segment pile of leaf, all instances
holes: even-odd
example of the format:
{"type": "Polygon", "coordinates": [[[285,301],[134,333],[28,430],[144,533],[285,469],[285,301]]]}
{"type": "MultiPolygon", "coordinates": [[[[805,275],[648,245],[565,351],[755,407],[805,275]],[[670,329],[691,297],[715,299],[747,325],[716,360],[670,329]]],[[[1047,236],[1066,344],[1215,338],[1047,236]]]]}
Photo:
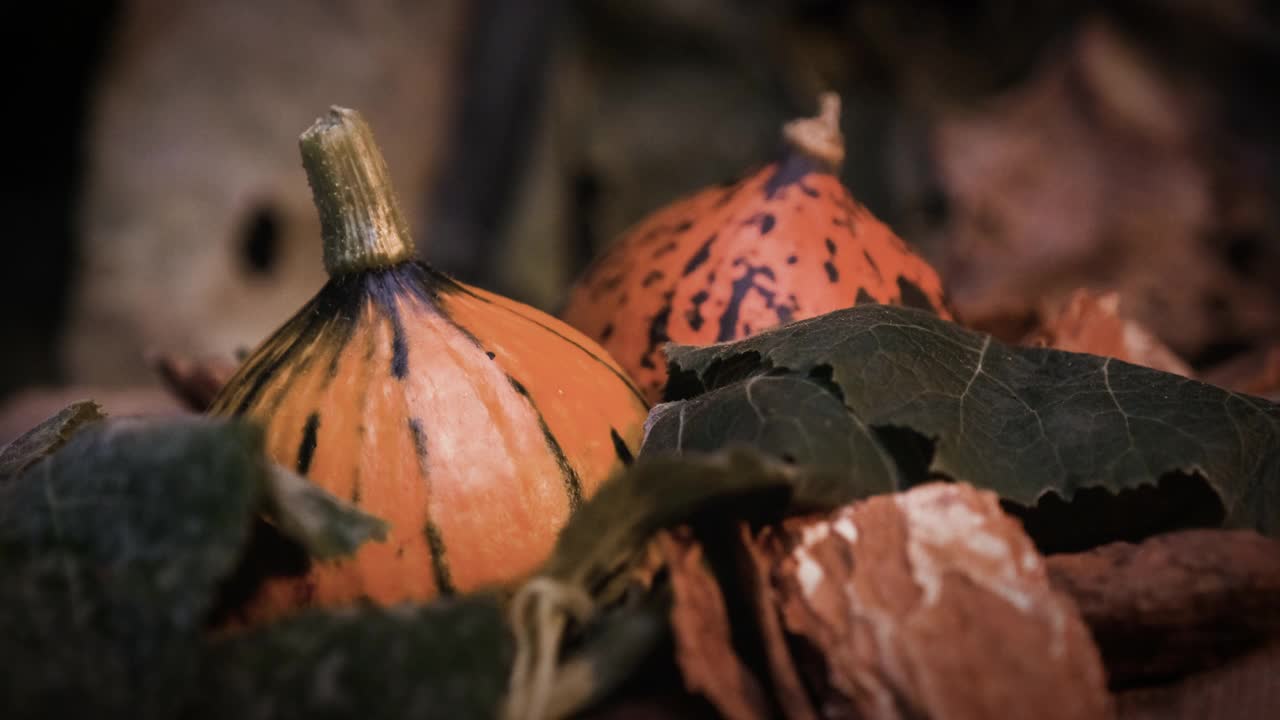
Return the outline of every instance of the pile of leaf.
{"type": "MultiPolygon", "coordinates": [[[[296,572],[379,539],[385,527],[265,459],[259,428],[238,421],[103,419],[91,403],[69,407],[0,452],[0,655],[5,661],[0,700],[6,718],[57,717],[74,711],[100,717],[334,718],[645,716],[805,717],[863,715],[973,717],[964,710],[1018,701],[1045,702],[1029,690],[1096,693],[1174,677],[1253,649],[1280,632],[1273,608],[1280,599],[1280,436],[1280,407],[1190,379],[1100,356],[1008,345],[913,309],[864,305],[780,328],[740,342],[702,348],[672,347],[667,402],[653,408],[640,458],[577,512],[537,575],[515,585],[419,606],[312,611],[269,625],[243,629],[228,621],[265,573],[296,572]],[[985,688],[983,668],[1021,667],[1042,657],[1069,658],[1020,684],[1022,696],[965,695],[963,688],[985,688]],[[1148,577],[1160,577],[1173,611],[1151,615],[1148,577]],[[947,695],[926,679],[970,672],[958,695],[947,695]],[[887,612],[901,633],[871,644],[887,612]],[[929,612],[903,614],[894,587],[929,612]],[[1028,641],[1048,627],[1067,643],[1028,641]],[[1004,602],[1034,619],[1024,632],[1004,602]],[[1195,556],[1171,565],[1167,557],[1194,546],[1195,556]],[[1206,536],[1190,528],[1233,528],[1206,536]],[[936,657],[920,647],[949,647],[936,657]]],[[[1064,718],[1110,705],[1055,704],[1064,718]]]]}

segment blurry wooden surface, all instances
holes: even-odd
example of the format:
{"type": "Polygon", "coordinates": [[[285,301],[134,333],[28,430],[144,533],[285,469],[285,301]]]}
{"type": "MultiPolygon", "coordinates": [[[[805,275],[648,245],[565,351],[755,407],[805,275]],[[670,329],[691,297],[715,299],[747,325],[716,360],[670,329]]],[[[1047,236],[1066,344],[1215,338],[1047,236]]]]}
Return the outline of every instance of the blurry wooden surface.
{"type": "Polygon", "coordinates": [[[107,416],[170,416],[189,412],[169,390],[156,387],[137,387],[127,388],[92,386],[68,386],[48,387],[36,386],[18,392],[0,402],[0,446],[4,446],[33,427],[74,402],[88,400],[96,401],[107,416]]]}
{"type": "Polygon", "coordinates": [[[856,196],[938,266],[965,321],[992,328],[1078,286],[1117,291],[1133,317],[1199,371],[1269,341],[1280,331],[1280,119],[1280,102],[1261,80],[1280,67],[1280,23],[1262,0],[1159,2],[1132,0],[1085,6],[1060,0],[1030,5],[993,0],[959,6],[937,0],[806,0],[790,3],[593,0],[374,2],[127,1],[94,108],[81,213],[80,263],[64,347],[69,379],[84,382],[148,382],[143,349],[226,353],[261,340],[322,283],[310,199],[296,156],[296,134],[332,102],[361,107],[383,143],[425,257],[517,299],[555,310],[571,278],[626,227],[662,204],[770,159],[782,120],[812,111],[816,92],[832,88],[844,94],[849,157],[842,175],[856,196]]]}
{"type": "Polygon", "coordinates": [[[1128,691],[1117,695],[1118,717],[1122,720],[1273,720],[1280,716],[1280,643],[1276,643],[1236,660],[1223,667],[1194,676],[1169,686],[1128,691]]]}
{"type": "MultiPolygon", "coordinates": [[[[156,348],[195,354],[227,353],[259,342],[300,307],[324,283],[316,215],[298,155],[297,137],[333,104],[358,108],[370,122],[385,154],[407,216],[418,218],[430,184],[445,106],[451,101],[454,39],[461,0],[408,3],[385,0],[281,0],[265,4],[246,0],[131,0],[125,3],[93,103],[79,220],[79,264],[64,343],[64,356],[70,381],[100,384],[152,382],[142,352],[156,348]]],[[[430,244],[430,234],[418,227],[418,242],[430,244]]]]}

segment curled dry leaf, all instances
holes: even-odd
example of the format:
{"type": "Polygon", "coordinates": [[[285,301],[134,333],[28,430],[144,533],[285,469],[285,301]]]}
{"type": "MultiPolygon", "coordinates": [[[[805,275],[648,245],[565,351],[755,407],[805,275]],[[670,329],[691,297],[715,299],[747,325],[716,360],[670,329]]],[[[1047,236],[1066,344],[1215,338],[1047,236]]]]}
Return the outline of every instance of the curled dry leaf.
{"type": "Polygon", "coordinates": [[[1122,312],[1118,292],[1098,292],[1080,287],[1059,300],[1044,303],[1039,312],[1037,325],[1021,342],[1026,345],[1039,345],[1061,350],[1099,355],[1188,377],[1193,377],[1193,370],[1179,357],[1142,325],[1122,312]]]}
{"type": "MultiPolygon", "coordinates": [[[[1191,47],[1183,39],[1156,39],[1157,27],[1181,26],[1193,45],[1214,32],[1202,18],[1190,20],[1172,7],[1220,10],[1222,3],[1141,3],[1165,19],[1136,32],[1123,11],[1096,12],[1093,5],[1074,29],[1064,30],[1017,85],[983,103],[939,115],[929,130],[929,157],[936,171],[926,192],[944,195],[946,214],[933,221],[920,218],[921,232],[903,229],[923,247],[938,248],[931,256],[945,280],[954,311],[967,323],[988,326],[991,319],[1033,311],[1039,298],[1087,284],[1105,283],[1119,291],[1131,315],[1184,357],[1198,358],[1219,343],[1258,342],[1275,336],[1280,315],[1276,311],[1275,176],[1255,170],[1252,158],[1268,156],[1274,147],[1233,131],[1229,109],[1259,96],[1227,79],[1248,74],[1251,40],[1219,35],[1219,48],[1196,74],[1185,72],[1187,56],[1167,49],[1191,47]]],[[[1262,3],[1244,2],[1242,16],[1256,18],[1262,3]]]]}
{"type": "Polygon", "coordinates": [[[773,566],[773,588],[794,657],[822,716],[875,718],[973,718],[1006,717],[1016,710],[1043,718],[1104,718],[1113,715],[1100,656],[1070,599],[1051,588],[1042,559],[1017,522],[1002,513],[995,495],[963,485],[931,483],[897,495],[876,497],[824,516],[790,519],[760,539],[773,566]]]}
{"type": "Polygon", "coordinates": [[[1266,398],[1274,402],[1280,401],[1280,343],[1275,343],[1240,355],[1204,371],[1202,376],[1205,381],[1237,392],[1255,395],[1266,398]]]}
{"type": "Polygon", "coordinates": [[[164,386],[188,411],[199,413],[205,412],[222,388],[238,369],[238,363],[229,358],[212,357],[194,358],[173,353],[157,352],[148,356],[148,362],[161,379],[164,386]]]}
{"type": "Polygon", "coordinates": [[[1083,553],[1047,557],[1048,573],[1055,588],[1073,597],[1103,654],[1113,687],[1161,680],[1215,665],[1269,640],[1280,639],[1280,542],[1249,531],[1194,530],[1155,536],[1140,544],[1114,543],[1083,553]]]}
{"type": "Polygon", "coordinates": [[[732,632],[723,594],[715,577],[705,564],[703,550],[686,526],[660,532],[654,541],[668,568],[674,599],[671,621],[675,637],[676,657],[688,690],[703,694],[727,720],[747,720],[770,717],[769,707],[759,682],[738,657],[733,647],[732,632]]]}
{"type": "Polygon", "coordinates": [[[739,523],[739,536],[749,594],[758,624],[758,629],[772,683],[772,688],[786,720],[816,720],[818,716],[810,700],[809,695],[789,652],[781,621],[775,608],[775,592],[770,582],[771,572],[768,558],[759,543],[754,542],[751,527],[746,523],[739,523]]]}
{"type": "Polygon", "coordinates": [[[142,387],[120,387],[68,385],[64,386],[31,386],[0,400],[0,446],[7,444],[72,405],[89,401],[99,407],[101,413],[116,418],[135,416],[174,416],[183,414],[183,409],[171,395],[158,388],[142,387]]]}
{"type": "Polygon", "coordinates": [[[84,427],[104,418],[101,407],[92,401],[84,400],[69,405],[5,445],[0,446],[0,480],[16,475],[41,459],[55,452],[69,441],[74,434],[84,427]]]}

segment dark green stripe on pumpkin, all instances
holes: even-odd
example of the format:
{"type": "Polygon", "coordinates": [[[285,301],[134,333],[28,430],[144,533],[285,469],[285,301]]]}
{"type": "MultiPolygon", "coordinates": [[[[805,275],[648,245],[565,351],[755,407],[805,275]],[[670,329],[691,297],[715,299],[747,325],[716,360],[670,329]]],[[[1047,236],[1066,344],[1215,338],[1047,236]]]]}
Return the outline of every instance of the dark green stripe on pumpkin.
{"type": "Polygon", "coordinates": [[[567,494],[569,511],[573,513],[581,506],[583,499],[581,481],[579,475],[569,462],[564,452],[526,388],[515,378],[508,375],[508,379],[514,389],[525,398],[534,412],[548,449],[552,454],[560,470],[567,494]]]}
{"type": "Polygon", "coordinates": [[[320,418],[318,413],[314,412],[307,417],[303,432],[303,436],[298,449],[296,467],[299,474],[306,475],[310,469],[317,443],[317,436],[320,418]]]}
{"type": "Polygon", "coordinates": [[[426,473],[426,467],[425,463],[427,454],[426,439],[419,419],[410,417],[408,423],[416,453],[419,460],[419,465],[424,477],[426,473]]]}
{"type": "MultiPolygon", "coordinates": [[[[431,518],[428,516],[424,528],[424,535],[431,558],[433,578],[440,595],[452,595],[457,591],[453,584],[446,556],[446,549],[442,534],[431,518]]],[[[429,485],[430,480],[427,471],[427,443],[425,433],[420,419],[410,417],[407,423],[421,475],[429,485]]]]}
{"type": "Polygon", "coordinates": [[[617,457],[623,464],[629,466],[634,462],[634,457],[630,450],[621,436],[616,429],[611,427],[610,434],[617,457]]]}
{"type": "Polygon", "coordinates": [[[328,281],[321,291],[274,333],[245,361],[240,370],[210,409],[213,414],[224,414],[235,403],[231,414],[242,415],[254,407],[261,407],[267,415],[272,415],[288,393],[289,388],[320,355],[330,362],[330,372],[336,372],[337,358],[354,330],[366,296],[365,283],[358,277],[337,277],[328,281]],[[289,379],[276,388],[274,396],[264,403],[261,397],[281,369],[291,368],[289,379]]]}
{"type": "Polygon", "coordinates": [[[614,367],[606,360],[572,339],[536,319],[507,306],[496,303],[473,292],[468,288],[447,276],[438,274],[438,288],[463,293],[478,301],[488,304],[515,315],[537,326],[543,330],[572,345],[585,354],[593,361],[602,366],[622,382],[644,406],[649,407],[643,394],[629,377],[614,367]]]}
{"type": "Polygon", "coordinates": [[[433,576],[440,595],[452,595],[456,593],[456,589],[452,581],[447,561],[444,541],[440,530],[432,521],[428,520],[424,528],[424,534],[431,556],[433,576]]]}
{"type": "MultiPolygon", "coordinates": [[[[233,390],[225,402],[230,403],[238,392],[240,397],[232,414],[239,416],[258,405],[258,401],[282,368],[287,367],[304,348],[311,344],[307,341],[311,336],[304,320],[296,320],[291,322],[264,344],[260,350],[244,364],[243,377],[237,376],[228,382],[227,388],[233,390]]],[[[218,414],[225,410],[224,402],[216,402],[211,410],[218,414]]],[[[277,393],[276,401],[282,396],[277,393]]]]}
{"type": "Polygon", "coordinates": [[[368,290],[375,306],[392,325],[392,353],[390,371],[393,377],[402,379],[408,375],[408,349],[404,326],[401,318],[396,297],[403,291],[407,290],[406,284],[394,270],[389,272],[385,270],[370,274],[385,282],[368,282],[368,290]]]}

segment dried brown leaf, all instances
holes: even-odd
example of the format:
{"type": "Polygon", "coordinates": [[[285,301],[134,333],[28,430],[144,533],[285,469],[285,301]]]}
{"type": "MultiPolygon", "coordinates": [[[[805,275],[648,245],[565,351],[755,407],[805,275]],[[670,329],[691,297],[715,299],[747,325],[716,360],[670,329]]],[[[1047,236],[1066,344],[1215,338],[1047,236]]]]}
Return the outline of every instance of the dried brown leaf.
{"type": "Polygon", "coordinates": [[[1045,346],[1060,350],[1105,356],[1189,377],[1194,376],[1190,367],[1142,325],[1126,316],[1121,310],[1119,292],[1100,292],[1080,287],[1058,301],[1045,303],[1040,311],[1037,326],[1022,340],[1023,344],[1045,346]]]}
{"type": "Polygon", "coordinates": [[[666,564],[674,597],[671,619],[676,643],[676,659],[689,690],[704,695],[724,717],[730,720],[751,720],[770,717],[768,702],[759,682],[735,653],[728,613],[719,584],[704,562],[703,551],[686,526],[658,533],[655,542],[666,564]]]}
{"type": "Polygon", "coordinates": [[[1202,379],[1206,382],[1237,392],[1264,397],[1275,402],[1280,400],[1280,343],[1249,351],[1208,369],[1202,373],[1202,379]]]}
{"type": "Polygon", "coordinates": [[[1102,653],[1113,685],[1126,686],[1160,680],[1217,665],[1270,639],[1280,639],[1280,542],[1249,531],[1193,530],[1155,536],[1139,544],[1114,543],[1081,553],[1054,555],[1046,559],[1052,586],[1074,598],[1102,653]]]}
{"type": "Polygon", "coordinates": [[[1020,715],[1041,718],[1104,718],[1113,715],[1100,656],[1070,599],[1050,586],[1043,561],[1018,523],[1000,510],[996,496],[967,486],[933,483],[896,495],[880,496],[824,516],[789,520],[783,524],[778,542],[766,548],[775,567],[775,587],[786,629],[808,651],[795,657],[824,716],[879,718],[982,718],[1020,715]]]}
{"type": "Polygon", "coordinates": [[[758,624],[758,631],[763,645],[771,676],[772,687],[784,716],[789,720],[816,720],[817,716],[790,652],[778,612],[777,601],[771,582],[771,565],[761,547],[764,538],[773,532],[768,526],[762,532],[762,541],[756,541],[747,523],[739,523],[739,537],[744,560],[746,580],[758,624]]]}
{"type": "Polygon", "coordinates": [[[1221,666],[1173,684],[1125,691],[1116,695],[1119,720],[1270,720],[1280,715],[1280,643],[1273,644],[1221,666]]]}
{"type": "Polygon", "coordinates": [[[229,359],[212,357],[198,359],[171,353],[156,352],[150,355],[148,361],[167,389],[190,411],[200,413],[206,411],[218,393],[236,371],[238,364],[229,359]]]}

